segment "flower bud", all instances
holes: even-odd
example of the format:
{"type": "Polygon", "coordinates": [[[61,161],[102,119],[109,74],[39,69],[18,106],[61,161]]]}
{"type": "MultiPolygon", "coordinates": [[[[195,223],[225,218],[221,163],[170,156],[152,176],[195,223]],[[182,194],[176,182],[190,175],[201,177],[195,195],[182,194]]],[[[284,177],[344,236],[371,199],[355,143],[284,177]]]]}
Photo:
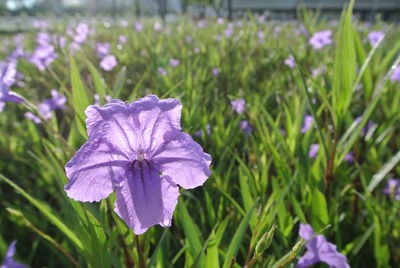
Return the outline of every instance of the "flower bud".
{"type": "Polygon", "coordinates": [[[258,256],[262,254],[270,245],[272,241],[274,234],[275,230],[278,226],[275,224],[274,224],[269,231],[265,233],[257,244],[255,248],[255,254],[258,256]]]}

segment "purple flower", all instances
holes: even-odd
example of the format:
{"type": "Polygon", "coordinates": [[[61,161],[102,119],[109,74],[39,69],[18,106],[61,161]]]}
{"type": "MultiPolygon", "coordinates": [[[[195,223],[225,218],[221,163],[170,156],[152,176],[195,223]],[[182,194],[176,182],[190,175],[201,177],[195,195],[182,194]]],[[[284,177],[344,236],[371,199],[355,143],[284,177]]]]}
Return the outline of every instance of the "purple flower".
{"type": "Polygon", "coordinates": [[[177,67],[180,63],[180,61],[178,59],[172,58],[168,60],[170,61],[169,62],[170,66],[175,67],[177,67]]]}
{"type": "Polygon", "coordinates": [[[13,256],[15,255],[16,251],[16,245],[17,241],[15,239],[10,245],[6,253],[3,263],[0,267],[3,268],[27,268],[28,266],[13,260],[13,256]]]}
{"type": "Polygon", "coordinates": [[[250,135],[252,133],[253,129],[253,128],[248,121],[249,120],[244,120],[240,122],[240,127],[243,132],[247,135],[250,135]]]}
{"type": "Polygon", "coordinates": [[[212,69],[212,72],[214,76],[218,76],[220,73],[220,69],[216,67],[212,69]]]}
{"type": "Polygon", "coordinates": [[[230,38],[234,33],[234,32],[233,28],[228,27],[224,32],[224,34],[226,38],[230,38]]]}
{"type": "Polygon", "coordinates": [[[264,32],[262,31],[258,31],[258,34],[257,35],[259,40],[263,40],[265,36],[264,32]]]}
{"type": "Polygon", "coordinates": [[[39,45],[47,45],[51,43],[51,37],[48,33],[44,32],[39,32],[37,36],[36,41],[39,45]]]}
{"type": "Polygon", "coordinates": [[[306,133],[309,129],[313,123],[314,119],[311,115],[307,115],[304,117],[304,121],[301,131],[301,133],[306,133]]]}
{"type": "Polygon", "coordinates": [[[371,45],[372,46],[378,45],[377,44],[380,40],[381,39],[384,37],[384,32],[380,31],[371,31],[368,35],[368,39],[371,45]]]}
{"type": "Polygon", "coordinates": [[[400,65],[396,66],[396,67],[390,78],[393,82],[394,81],[400,82],[400,65]]]}
{"type": "Polygon", "coordinates": [[[316,158],[317,155],[319,150],[319,144],[311,144],[308,154],[310,158],[314,158],[312,159],[316,158]]]}
{"type": "Polygon", "coordinates": [[[127,20],[121,20],[120,23],[122,27],[127,27],[129,24],[127,20]]]}
{"type": "Polygon", "coordinates": [[[76,33],[73,33],[73,38],[75,43],[80,44],[84,43],[87,39],[88,35],[90,34],[90,30],[88,25],[85,23],[80,23],[76,28],[76,33]]]}
{"type": "Polygon", "coordinates": [[[119,35],[118,39],[120,44],[125,44],[127,42],[127,38],[123,35],[119,35]]]}
{"type": "Polygon", "coordinates": [[[139,32],[141,32],[143,29],[143,24],[141,23],[136,23],[134,26],[135,30],[139,32]]]}
{"type": "Polygon", "coordinates": [[[157,69],[161,76],[166,76],[167,75],[167,71],[163,68],[162,67],[158,67],[157,69]]]}
{"type": "Polygon", "coordinates": [[[288,58],[287,57],[284,61],[284,65],[285,63],[289,68],[293,69],[296,65],[295,60],[293,56],[294,55],[289,55],[288,58]]]}
{"type": "Polygon", "coordinates": [[[66,172],[69,182],[65,187],[68,196],[73,199],[84,202],[97,202],[109,196],[112,192],[116,193],[115,211],[136,234],[142,234],[150,227],[157,224],[166,227],[171,225],[172,215],[176,205],[180,186],[186,189],[191,189],[202,185],[211,174],[209,169],[211,158],[188,134],[181,131],[180,121],[182,104],[176,99],[160,100],[156,95],[149,95],[130,104],[116,99],[104,106],[91,105],[86,109],[88,140],[65,166],[66,172]]]}
{"type": "MultiPolygon", "coordinates": [[[[351,268],[347,262],[347,258],[342,254],[338,252],[335,245],[327,241],[323,235],[318,235],[311,239],[305,246],[307,250],[305,254],[300,258],[296,266],[299,268],[303,268],[311,266],[319,262],[323,262],[327,264],[331,267],[338,268],[351,268]]],[[[299,235],[302,238],[306,240],[310,239],[314,234],[314,232],[311,226],[307,224],[300,224],[299,235]]]]}
{"type": "Polygon", "coordinates": [[[23,102],[23,98],[21,96],[16,93],[12,91],[10,91],[10,87],[15,83],[16,79],[17,70],[16,69],[16,62],[12,61],[14,62],[4,63],[6,62],[0,62],[0,102],[10,102],[21,103],[23,102]]]}
{"type": "Polygon", "coordinates": [[[97,55],[99,58],[103,58],[104,57],[110,53],[111,47],[109,43],[97,43],[96,48],[97,55]]]}
{"type": "Polygon", "coordinates": [[[386,186],[383,191],[384,194],[393,196],[396,200],[400,200],[400,179],[389,179],[386,186]]]}
{"type": "MultiPolygon", "coordinates": [[[[46,99],[37,106],[38,111],[41,117],[47,120],[51,118],[52,116],[52,111],[58,109],[63,109],[65,108],[64,104],[66,103],[66,97],[60,94],[54,89],[52,89],[51,92],[52,97],[48,99],[46,99]]],[[[32,120],[33,121],[37,124],[41,124],[41,119],[37,117],[33,114],[31,112],[27,112],[26,114],[25,112],[25,117],[32,120]]]]}
{"type": "Polygon", "coordinates": [[[231,103],[232,109],[239,114],[243,113],[245,111],[245,107],[246,103],[244,99],[235,99],[237,100],[232,100],[231,103]]]}
{"type": "MultiPolygon", "coordinates": [[[[211,133],[211,131],[210,124],[206,124],[206,134],[208,137],[211,133]]],[[[202,131],[201,129],[197,131],[196,131],[194,135],[197,137],[201,137],[202,135],[202,131]]]]}
{"type": "Polygon", "coordinates": [[[59,36],[58,38],[58,42],[60,47],[63,48],[66,46],[67,42],[67,38],[64,36],[59,36]]]}
{"type": "Polygon", "coordinates": [[[27,112],[23,115],[27,118],[31,120],[36,124],[41,124],[42,122],[40,118],[36,116],[32,113],[31,112],[27,112]]]}
{"type": "Polygon", "coordinates": [[[333,42],[331,38],[332,34],[332,31],[330,30],[323,30],[325,31],[321,31],[314,33],[314,35],[310,38],[309,42],[310,46],[311,44],[315,50],[320,50],[327,45],[329,45],[333,42]]]}
{"type": "Polygon", "coordinates": [[[30,59],[30,62],[34,64],[40,71],[44,71],[48,65],[49,65],[56,59],[58,55],[55,51],[54,46],[50,44],[45,44],[37,47],[34,52],[30,59]]]}
{"type": "Polygon", "coordinates": [[[3,264],[0,267],[3,268],[28,268],[28,266],[13,260],[13,256],[15,255],[16,251],[16,245],[17,241],[15,239],[9,246],[9,247],[4,258],[3,264]]]}
{"type": "Polygon", "coordinates": [[[349,152],[344,158],[344,160],[348,162],[349,163],[353,163],[354,161],[354,154],[353,152],[349,152]]]}
{"type": "Polygon", "coordinates": [[[101,68],[102,68],[106,71],[111,71],[118,63],[116,57],[112,55],[107,55],[101,60],[100,64],[101,68]]]}
{"type": "Polygon", "coordinates": [[[219,24],[223,24],[224,22],[224,18],[220,17],[217,19],[217,23],[219,24]]]}
{"type": "Polygon", "coordinates": [[[204,20],[200,20],[197,24],[197,28],[202,28],[206,27],[207,23],[208,22],[204,20]]]}
{"type": "Polygon", "coordinates": [[[44,29],[48,27],[48,23],[46,21],[42,20],[35,20],[34,22],[33,20],[32,26],[37,29],[44,29]]]}

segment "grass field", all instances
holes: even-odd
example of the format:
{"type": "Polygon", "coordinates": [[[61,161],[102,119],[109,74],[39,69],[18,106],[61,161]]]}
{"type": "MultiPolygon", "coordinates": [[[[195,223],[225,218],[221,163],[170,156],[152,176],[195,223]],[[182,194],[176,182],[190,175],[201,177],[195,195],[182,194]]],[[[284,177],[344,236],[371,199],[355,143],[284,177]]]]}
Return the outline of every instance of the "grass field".
{"type": "Polygon", "coordinates": [[[400,77],[399,73],[400,29],[398,25],[379,22],[372,25],[352,19],[351,9],[346,9],[340,21],[326,21],[309,12],[302,12],[298,21],[282,22],[265,21],[257,17],[235,21],[219,20],[192,21],[184,18],[170,23],[149,19],[108,22],[98,18],[97,23],[84,24],[38,22],[35,31],[0,35],[0,57],[2,62],[15,65],[18,72],[8,88],[24,98],[20,103],[4,102],[0,118],[0,252],[3,257],[11,241],[18,240],[15,259],[32,267],[248,267],[294,267],[306,250],[299,236],[299,223],[309,224],[334,244],[352,267],[396,267],[400,261],[400,187],[394,179],[400,177],[400,77]],[[182,129],[193,137],[212,158],[211,175],[201,188],[182,189],[170,229],[155,225],[138,237],[113,210],[115,193],[98,203],[77,202],[67,196],[64,187],[68,181],[63,167],[88,139],[84,110],[91,104],[105,105],[111,98],[131,102],[152,93],[161,98],[178,98],[182,104],[182,129]],[[271,244],[263,253],[262,243],[255,249],[261,237],[277,224],[271,244]],[[316,46],[311,40],[314,33],[330,29],[333,35],[317,40],[316,46]],[[382,31],[383,37],[371,41],[371,31],[382,31]],[[49,110],[43,105],[54,99],[61,101],[49,110]]]}

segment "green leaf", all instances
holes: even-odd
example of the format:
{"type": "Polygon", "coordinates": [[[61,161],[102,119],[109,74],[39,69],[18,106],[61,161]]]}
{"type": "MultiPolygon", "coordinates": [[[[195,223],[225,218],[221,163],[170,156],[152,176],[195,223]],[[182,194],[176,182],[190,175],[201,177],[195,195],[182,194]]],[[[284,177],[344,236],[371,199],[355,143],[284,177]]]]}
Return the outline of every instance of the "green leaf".
{"type": "Polygon", "coordinates": [[[242,241],[244,237],[245,232],[248,226],[253,213],[255,209],[256,203],[253,206],[247,213],[241,222],[234,235],[229,245],[229,247],[225,255],[225,259],[223,264],[223,268],[227,268],[230,267],[231,263],[231,259],[236,256],[237,252],[242,244],[242,241]]]}
{"type": "Polygon", "coordinates": [[[85,112],[86,108],[91,104],[84,86],[79,73],[79,70],[72,56],[70,58],[71,74],[72,96],[72,103],[75,113],[77,120],[78,129],[80,133],[83,137],[87,138],[87,134],[86,131],[82,131],[85,129],[85,117],[86,119],[85,112]]]}
{"type": "Polygon", "coordinates": [[[368,191],[371,192],[375,189],[375,188],[386,176],[400,161],[400,151],[398,151],[389,161],[385,163],[381,169],[375,174],[374,174],[370,183],[368,186],[368,191]]]}
{"type": "Polygon", "coordinates": [[[119,72],[117,76],[116,81],[114,87],[112,91],[112,97],[117,99],[120,98],[120,95],[124,85],[126,77],[126,67],[124,66],[119,72]]]}
{"type": "Polygon", "coordinates": [[[104,97],[106,94],[107,96],[106,86],[104,80],[101,76],[97,70],[93,65],[87,58],[86,61],[86,62],[94,84],[96,93],[100,95],[98,96],[104,97]]]}
{"type": "MultiPolygon", "coordinates": [[[[185,236],[188,242],[189,246],[189,251],[194,260],[201,251],[203,243],[199,229],[187,211],[186,206],[184,202],[178,202],[177,209],[180,221],[184,230],[185,236]]],[[[205,263],[204,255],[201,255],[199,261],[200,268],[203,267],[205,263]]]]}
{"type": "Polygon", "coordinates": [[[206,257],[207,255],[206,262],[206,267],[209,268],[218,268],[219,266],[218,250],[218,246],[216,238],[215,233],[213,230],[211,233],[209,242],[207,248],[206,257]]]}
{"type": "Polygon", "coordinates": [[[82,244],[79,238],[57,217],[55,213],[52,209],[42,202],[34,198],[12,181],[5,177],[4,175],[0,174],[0,179],[4,180],[5,182],[20,194],[39,210],[44,216],[62,232],[81,250],[83,250],[82,244]]]}
{"type": "Polygon", "coordinates": [[[317,230],[321,229],[327,225],[329,223],[329,219],[327,207],[325,196],[317,189],[313,191],[311,208],[312,220],[312,224],[313,228],[317,230]]]}

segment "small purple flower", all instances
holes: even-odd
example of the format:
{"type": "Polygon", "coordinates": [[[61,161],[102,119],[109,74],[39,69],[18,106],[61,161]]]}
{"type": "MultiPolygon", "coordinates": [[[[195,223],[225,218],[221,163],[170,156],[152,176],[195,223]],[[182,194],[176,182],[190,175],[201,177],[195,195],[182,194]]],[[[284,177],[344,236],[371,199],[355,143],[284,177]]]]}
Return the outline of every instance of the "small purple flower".
{"type": "Polygon", "coordinates": [[[318,153],[319,149],[319,146],[320,148],[319,144],[311,144],[308,154],[309,157],[314,159],[314,157],[315,159],[318,153]]]}
{"type": "Polygon", "coordinates": [[[40,71],[44,71],[58,56],[53,45],[49,44],[45,44],[37,47],[34,52],[30,59],[30,62],[34,64],[40,71]]]}
{"type": "Polygon", "coordinates": [[[263,40],[265,37],[265,35],[263,31],[258,31],[258,34],[257,35],[259,40],[263,40]]]}
{"type": "Polygon", "coordinates": [[[288,58],[287,57],[284,61],[284,65],[285,63],[289,68],[293,69],[296,65],[295,60],[293,56],[294,55],[289,55],[288,58]]]}
{"type": "MultiPolygon", "coordinates": [[[[53,114],[52,113],[53,110],[59,109],[63,109],[65,108],[64,104],[66,103],[66,97],[60,94],[54,89],[52,89],[51,92],[52,97],[44,100],[37,107],[38,111],[41,117],[47,120],[51,118],[53,114]]],[[[26,112],[28,113],[25,113],[25,117],[32,120],[33,121],[37,124],[40,124],[41,122],[40,118],[36,117],[35,115],[30,112],[26,112]]]]}
{"type": "Polygon", "coordinates": [[[41,119],[32,113],[31,112],[27,112],[23,115],[27,118],[31,120],[36,124],[40,124],[42,123],[41,119]]]}
{"type": "Polygon", "coordinates": [[[178,59],[172,58],[168,60],[170,61],[169,62],[170,66],[175,67],[177,67],[180,63],[180,61],[178,59]]]}
{"type": "Polygon", "coordinates": [[[217,19],[217,23],[221,25],[222,24],[224,23],[224,18],[220,17],[217,19]]]}
{"type": "Polygon", "coordinates": [[[51,96],[53,96],[49,99],[47,99],[43,102],[49,103],[48,104],[52,110],[59,109],[65,109],[64,103],[65,104],[67,100],[65,96],[60,94],[59,93],[57,90],[53,89],[51,91],[51,96]]]}
{"type": "Polygon", "coordinates": [[[167,75],[167,71],[163,68],[162,67],[158,67],[157,69],[160,75],[162,76],[166,76],[167,75]]]}
{"type": "Polygon", "coordinates": [[[65,188],[68,196],[75,200],[85,202],[97,202],[109,196],[112,192],[116,193],[115,211],[136,234],[143,234],[149,227],[159,224],[164,227],[169,227],[179,194],[178,185],[188,190],[202,185],[211,174],[209,167],[211,163],[211,156],[203,152],[201,146],[194,141],[191,136],[181,130],[180,121],[182,104],[176,99],[170,99],[160,100],[156,95],[149,95],[130,104],[119,100],[114,100],[102,107],[93,104],[86,109],[88,140],[65,166],[66,173],[69,181],[65,188]]]}
{"type": "Polygon", "coordinates": [[[331,38],[332,34],[332,31],[330,30],[323,30],[325,31],[321,31],[314,33],[314,35],[310,38],[309,42],[310,46],[311,44],[315,50],[320,50],[327,45],[329,45],[333,42],[331,38]]]}
{"type": "Polygon", "coordinates": [[[232,109],[239,114],[243,113],[245,110],[246,103],[244,99],[235,99],[237,100],[232,100],[231,103],[232,109]]]}
{"type": "Polygon", "coordinates": [[[104,57],[110,53],[111,47],[109,43],[97,43],[96,48],[97,55],[99,58],[103,58],[104,57]]]}
{"type": "Polygon", "coordinates": [[[0,102],[8,102],[21,103],[23,102],[23,98],[21,96],[14,92],[10,90],[10,87],[15,83],[16,79],[17,71],[16,66],[16,62],[11,62],[7,63],[3,62],[0,61],[0,102]]]}
{"type": "MultiPolygon", "coordinates": [[[[323,262],[334,268],[350,268],[349,264],[347,263],[347,259],[344,255],[337,251],[336,245],[333,244],[327,241],[323,235],[318,235],[311,239],[305,246],[307,250],[305,254],[300,258],[296,266],[298,268],[304,268],[309,267],[319,262],[323,262]]],[[[307,224],[300,224],[299,235],[302,238],[306,240],[310,239],[314,234],[314,232],[311,226],[307,224]]]]}
{"type": "Polygon", "coordinates": [[[224,31],[224,35],[226,38],[230,38],[234,33],[234,32],[233,28],[228,26],[228,28],[224,31]]]}
{"type": "Polygon", "coordinates": [[[197,28],[202,28],[206,27],[207,23],[208,22],[204,20],[200,20],[197,24],[197,28]]]}
{"type": "Polygon", "coordinates": [[[51,43],[51,38],[50,34],[49,34],[45,32],[39,32],[37,36],[36,41],[39,45],[47,45],[51,43]]]}
{"type": "Polygon", "coordinates": [[[127,38],[123,35],[119,35],[118,39],[120,44],[125,44],[127,42],[127,38]]]}
{"type": "Polygon", "coordinates": [[[384,32],[380,31],[371,31],[368,35],[368,41],[370,42],[371,46],[376,46],[379,41],[384,37],[384,32]]]}
{"type": "Polygon", "coordinates": [[[66,46],[67,42],[67,38],[64,36],[59,36],[58,39],[58,43],[61,48],[64,48],[66,46]]]}
{"type": "Polygon", "coordinates": [[[383,191],[384,194],[392,196],[397,200],[400,200],[400,179],[389,179],[386,186],[383,191]]]}
{"type": "Polygon", "coordinates": [[[310,115],[305,115],[303,125],[301,131],[301,133],[305,133],[309,130],[312,125],[314,121],[314,118],[310,115]]]}
{"type": "Polygon", "coordinates": [[[243,132],[247,135],[251,135],[251,134],[253,130],[253,128],[248,121],[249,120],[244,120],[240,122],[240,127],[243,132]]]}
{"type": "Polygon", "coordinates": [[[90,33],[90,31],[89,26],[85,23],[79,23],[75,30],[76,33],[73,33],[73,38],[75,43],[80,44],[84,43],[87,39],[90,33]]]}
{"type": "Polygon", "coordinates": [[[326,65],[322,66],[318,68],[313,69],[312,72],[312,77],[315,78],[326,72],[326,66],[324,66],[326,65]]]}
{"type": "Polygon", "coordinates": [[[107,55],[101,60],[100,64],[101,68],[102,68],[106,71],[111,71],[118,63],[116,57],[112,55],[107,55]]]}
{"type": "Polygon", "coordinates": [[[400,65],[396,66],[396,67],[390,78],[392,81],[396,81],[400,83],[400,65]]]}
{"type": "Polygon", "coordinates": [[[349,163],[353,163],[354,161],[354,154],[353,152],[349,152],[344,158],[344,160],[348,162],[349,163]]]}
{"type": "Polygon", "coordinates": [[[32,26],[37,29],[46,29],[48,27],[48,23],[46,21],[42,20],[35,20],[34,22],[33,20],[32,26]]]}
{"type": "MultiPolygon", "coordinates": [[[[210,124],[206,124],[206,134],[208,137],[211,133],[211,129],[210,124]]],[[[196,131],[194,135],[197,137],[201,137],[202,135],[202,130],[200,129],[201,130],[196,131]]]]}
{"type": "Polygon", "coordinates": [[[220,69],[216,67],[212,69],[212,72],[214,76],[218,76],[220,73],[220,69]]]}
{"type": "Polygon", "coordinates": [[[16,252],[16,245],[17,241],[15,239],[9,246],[9,247],[4,258],[3,264],[1,265],[0,266],[2,268],[28,268],[28,266],[13,260],[13,258],[16,252]]]}
{"type": "Polygon", "coordinates": [[[139,32],[141,32],[142,31],[144,26],[143,25],[142,23],[136,23],[134,26],[135,30],[139,32]]]}
{"type": "Polygon", "coordinates": [[[129,24],[127,20],[121,20],[120,23],[122,27],[127,27],[129,24]]]}

